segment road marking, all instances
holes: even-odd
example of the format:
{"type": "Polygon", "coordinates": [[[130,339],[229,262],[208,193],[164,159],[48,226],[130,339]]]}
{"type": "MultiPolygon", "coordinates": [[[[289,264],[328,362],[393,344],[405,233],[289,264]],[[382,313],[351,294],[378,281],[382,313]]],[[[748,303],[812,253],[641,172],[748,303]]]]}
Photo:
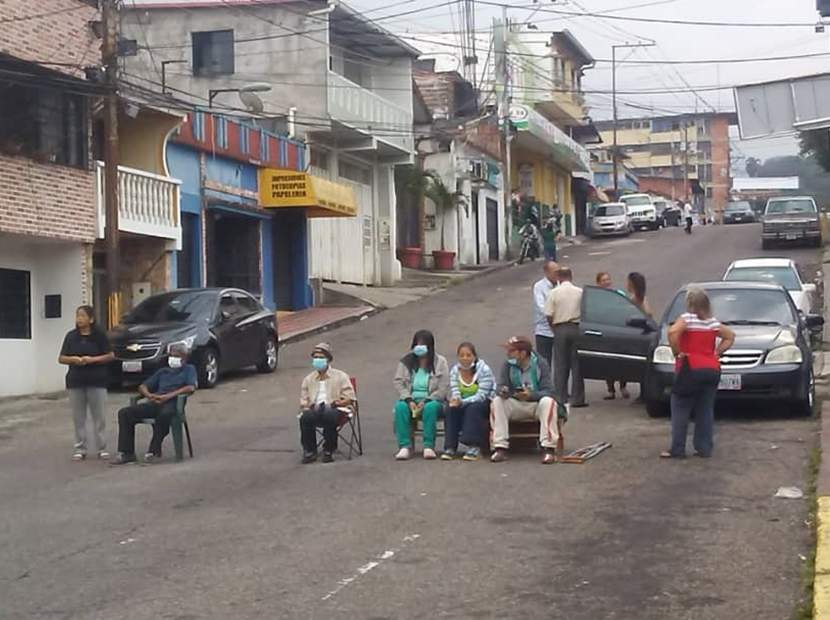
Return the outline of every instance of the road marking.
{"type": "Polygon", "coordinates": [[[643,243],[647,240],[643,239],[639,239],[633,238],[635,239],[621,239],[605,242],[605,246],[622,246],[643,243]]]}
{"type": "Polygon", "coordinates": [[[320,599],[326,601],[332,598],[348,586],[355,582],[356,580],[382,565],[382,563],[393,558],[396,554],[401,552],[408,546],[414,543],[420,538],[420,534],[411,534],[404,537],[400,546],[396,548],[388,549],[365,564],[357,568],[355,573],[338,581],[336,587],[320,599]]]}
{"type": "Polygon", "coordinates": [[[591,252],[590,251],[589,256],[600,256],[609,255],[612,253],[609,251],[599,251],[597,252],[591,252]]]}

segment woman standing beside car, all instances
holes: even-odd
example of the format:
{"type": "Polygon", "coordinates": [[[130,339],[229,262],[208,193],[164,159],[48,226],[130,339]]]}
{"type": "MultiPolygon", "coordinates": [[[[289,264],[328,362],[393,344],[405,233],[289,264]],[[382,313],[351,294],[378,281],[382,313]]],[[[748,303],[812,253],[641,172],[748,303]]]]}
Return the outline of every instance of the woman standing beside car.
{"type": "Polygon", "coordinates": [[[695,423],[693,443],[696,457],[710,458],[713,450],[714,407],[720,375],[720,356],[733,345],[735,338],[734,332],[728,327],[720,323],[712,314],[709,298],[704,290],[699,288],[690,288],[686,295],[687,312],[681,315],[671,326],[668,333],[669,342],[676,359],[674,384],[671,397],[671,412],[672,434],[670,450],[661,453],[661,458],[684,458],[686,454],[686,438],[690,417],[694,415],[695,423]]]}
{"type": "Polygon", "coordinates": [[[106,446],[104,409],[106,400],[109,371],[107,364],[113,360],[114,356],[106,335],[95,323],[93,307],[84,304],[76,310],[76,328],[66,334],[59,356],[59,363],[67,365],[66,384],[74,421],[75,437],[73,460],[80,461],[86,458],[87,450],[86,419],[88,413],[92,417],[96,439],[96,446],[100,460],[109,458],[106,446]]]}

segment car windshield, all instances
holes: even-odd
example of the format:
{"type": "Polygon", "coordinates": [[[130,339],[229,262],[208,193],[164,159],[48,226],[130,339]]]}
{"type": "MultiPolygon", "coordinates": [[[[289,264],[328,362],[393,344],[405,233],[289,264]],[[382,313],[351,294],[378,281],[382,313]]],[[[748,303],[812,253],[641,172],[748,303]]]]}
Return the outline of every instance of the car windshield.
{"type": "Polygon", "coordinates": [[[728,281],[747,281],[764,282],[781,285],[789,291],[799,291],[801,288],[797,275],[791,267],[740,267],[729,270],[724,279],[728,281]]]}
{"type": "Polygon", "coordinates": [[[814,203],[811,199],[794,199],[790,200],[778,200],[769,202],[766,209],[766,214],[783,214],[816,213],[816,207],[814,203]]]}
{"type": "Polygon", "coordinates": [[[216,301],[215,293],[204,291],[199,292],[191,291],[189,292],[174,292],[157,295],[147,299],[137,306],[124,320],[124,324],[138,324],[171,322],[208,320],[215,307],[216,301]]]}
{"type": "Polygon", "coordinates": [[[726,210],[728,212],[743,212],[750,211],[752,206],[747,202],[734,202],[728,204],[726,210]]]}
{"type": "MultiPolygon", "coordinates": [[[[784,291],[770,290],[735,289],[717,289],[707,291],[712,306],[713,316],[723,323],[729,325],[791,325],[796,321],[788,297],[784,291]]],[[[686,310],[685,301],[685,290],[676,296],[667,314],[668,324],[672,323],[686,310]]]]}
{"type": "Polygon", "coordinates": [[[596,208],[595,215],[596,217],[600,217],[619,216],[625,215],[625,207],[622,205],[604,205],[596,208]]]}
{"type": "Polygon", "coordinates": [[[623,197],[621,200],[629,206],[649,206],[652,204],[650,198],[646,196],[634,196],[630,197],[623,197]]]}

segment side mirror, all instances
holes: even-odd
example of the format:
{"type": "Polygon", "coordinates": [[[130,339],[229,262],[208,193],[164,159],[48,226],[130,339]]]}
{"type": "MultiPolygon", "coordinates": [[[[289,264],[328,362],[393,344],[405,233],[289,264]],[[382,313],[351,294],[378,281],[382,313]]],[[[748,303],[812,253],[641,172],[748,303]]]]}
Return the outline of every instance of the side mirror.
{"type": "Polygon", "coordinates": [[[825,321],[823,315],[808,314],[804,318],[805,325],[809,328],[815,328],[823,326],[825,321]]]}
{"type": "Polygon", "coordinates": [[[657,330],[655,323],[649,318],[642,316],[635,316],[626,320],[626,326],[639,329],[646,333],[650,333],[657,330]]]}
{"type": "Polygon", "coordinates": [[[810,283],[806,283],[804,284],[803,285],[803,291],[809,294],[815,294],[817,289],[816,284],[810,283]]]}

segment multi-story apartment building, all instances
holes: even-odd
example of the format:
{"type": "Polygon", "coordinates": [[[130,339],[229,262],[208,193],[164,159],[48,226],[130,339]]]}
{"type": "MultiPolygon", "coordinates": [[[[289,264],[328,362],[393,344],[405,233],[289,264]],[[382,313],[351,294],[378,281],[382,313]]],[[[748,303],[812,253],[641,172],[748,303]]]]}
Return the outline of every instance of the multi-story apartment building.
{"type": "Polygon", "coordinates": [[[138,42],[139,54],[124,61],[124,77],[160,91],[162,74],[171,93],[203,107],[212,104],[216,112],[245,106],[233,92],[255,83],[270,90],[259,93],[263,108],[253,109],[261,125],[279,129],[308,143],[307,171],[311,176],[348,187],[356,198],[357,212],[345,217],[325,217],[344,214],[327,211],[324,205],[286,202],[286,207],[307,209],[311,274],[320,278],[370,284],[390,283],[400,277],[400,265],[395,255],[394,165],[413,161],[412,62],[419,52],[346,5],[315,0],[201,0],[195,3],[178,0],[136,0],[124,6],[123,35],[138,42]]]}
{"type": "Polygon", "coordinates": [[[90,25],[96,18],[95,4],[76,0],[52,0],[46,12],[43,5],[26,0],[7,0],[0,5],[0,216],[0,358],[7,360],[0,378],[0,396],[56,390],[62,388],[64,370],[56,362],[63,334],[74,325],[75,307],[90,300],[92,249],[96,236],[95,172],[91,155],[91,103],[101,90],[86,79],[81,67],[95,61],[99,44],[90,25]]]}
{"type": "MultiPolygon", "coordinates": [[[[731,187],[729,126],[738,124],[735,113],[699,113],[673,116],[639,118],[619,120],[617,124],[617,141],[619,152],[625,155],[627,164],[639,178],[640,191],[650,192],[674,199],[690,199],[716,217],[725,208],[731,187]]],[[[598,155],[610,161],[611,155],[607,148],[613,144],[613,121],[602,121],[595,123],[603,139],[605,149],[598,155]]]]}

